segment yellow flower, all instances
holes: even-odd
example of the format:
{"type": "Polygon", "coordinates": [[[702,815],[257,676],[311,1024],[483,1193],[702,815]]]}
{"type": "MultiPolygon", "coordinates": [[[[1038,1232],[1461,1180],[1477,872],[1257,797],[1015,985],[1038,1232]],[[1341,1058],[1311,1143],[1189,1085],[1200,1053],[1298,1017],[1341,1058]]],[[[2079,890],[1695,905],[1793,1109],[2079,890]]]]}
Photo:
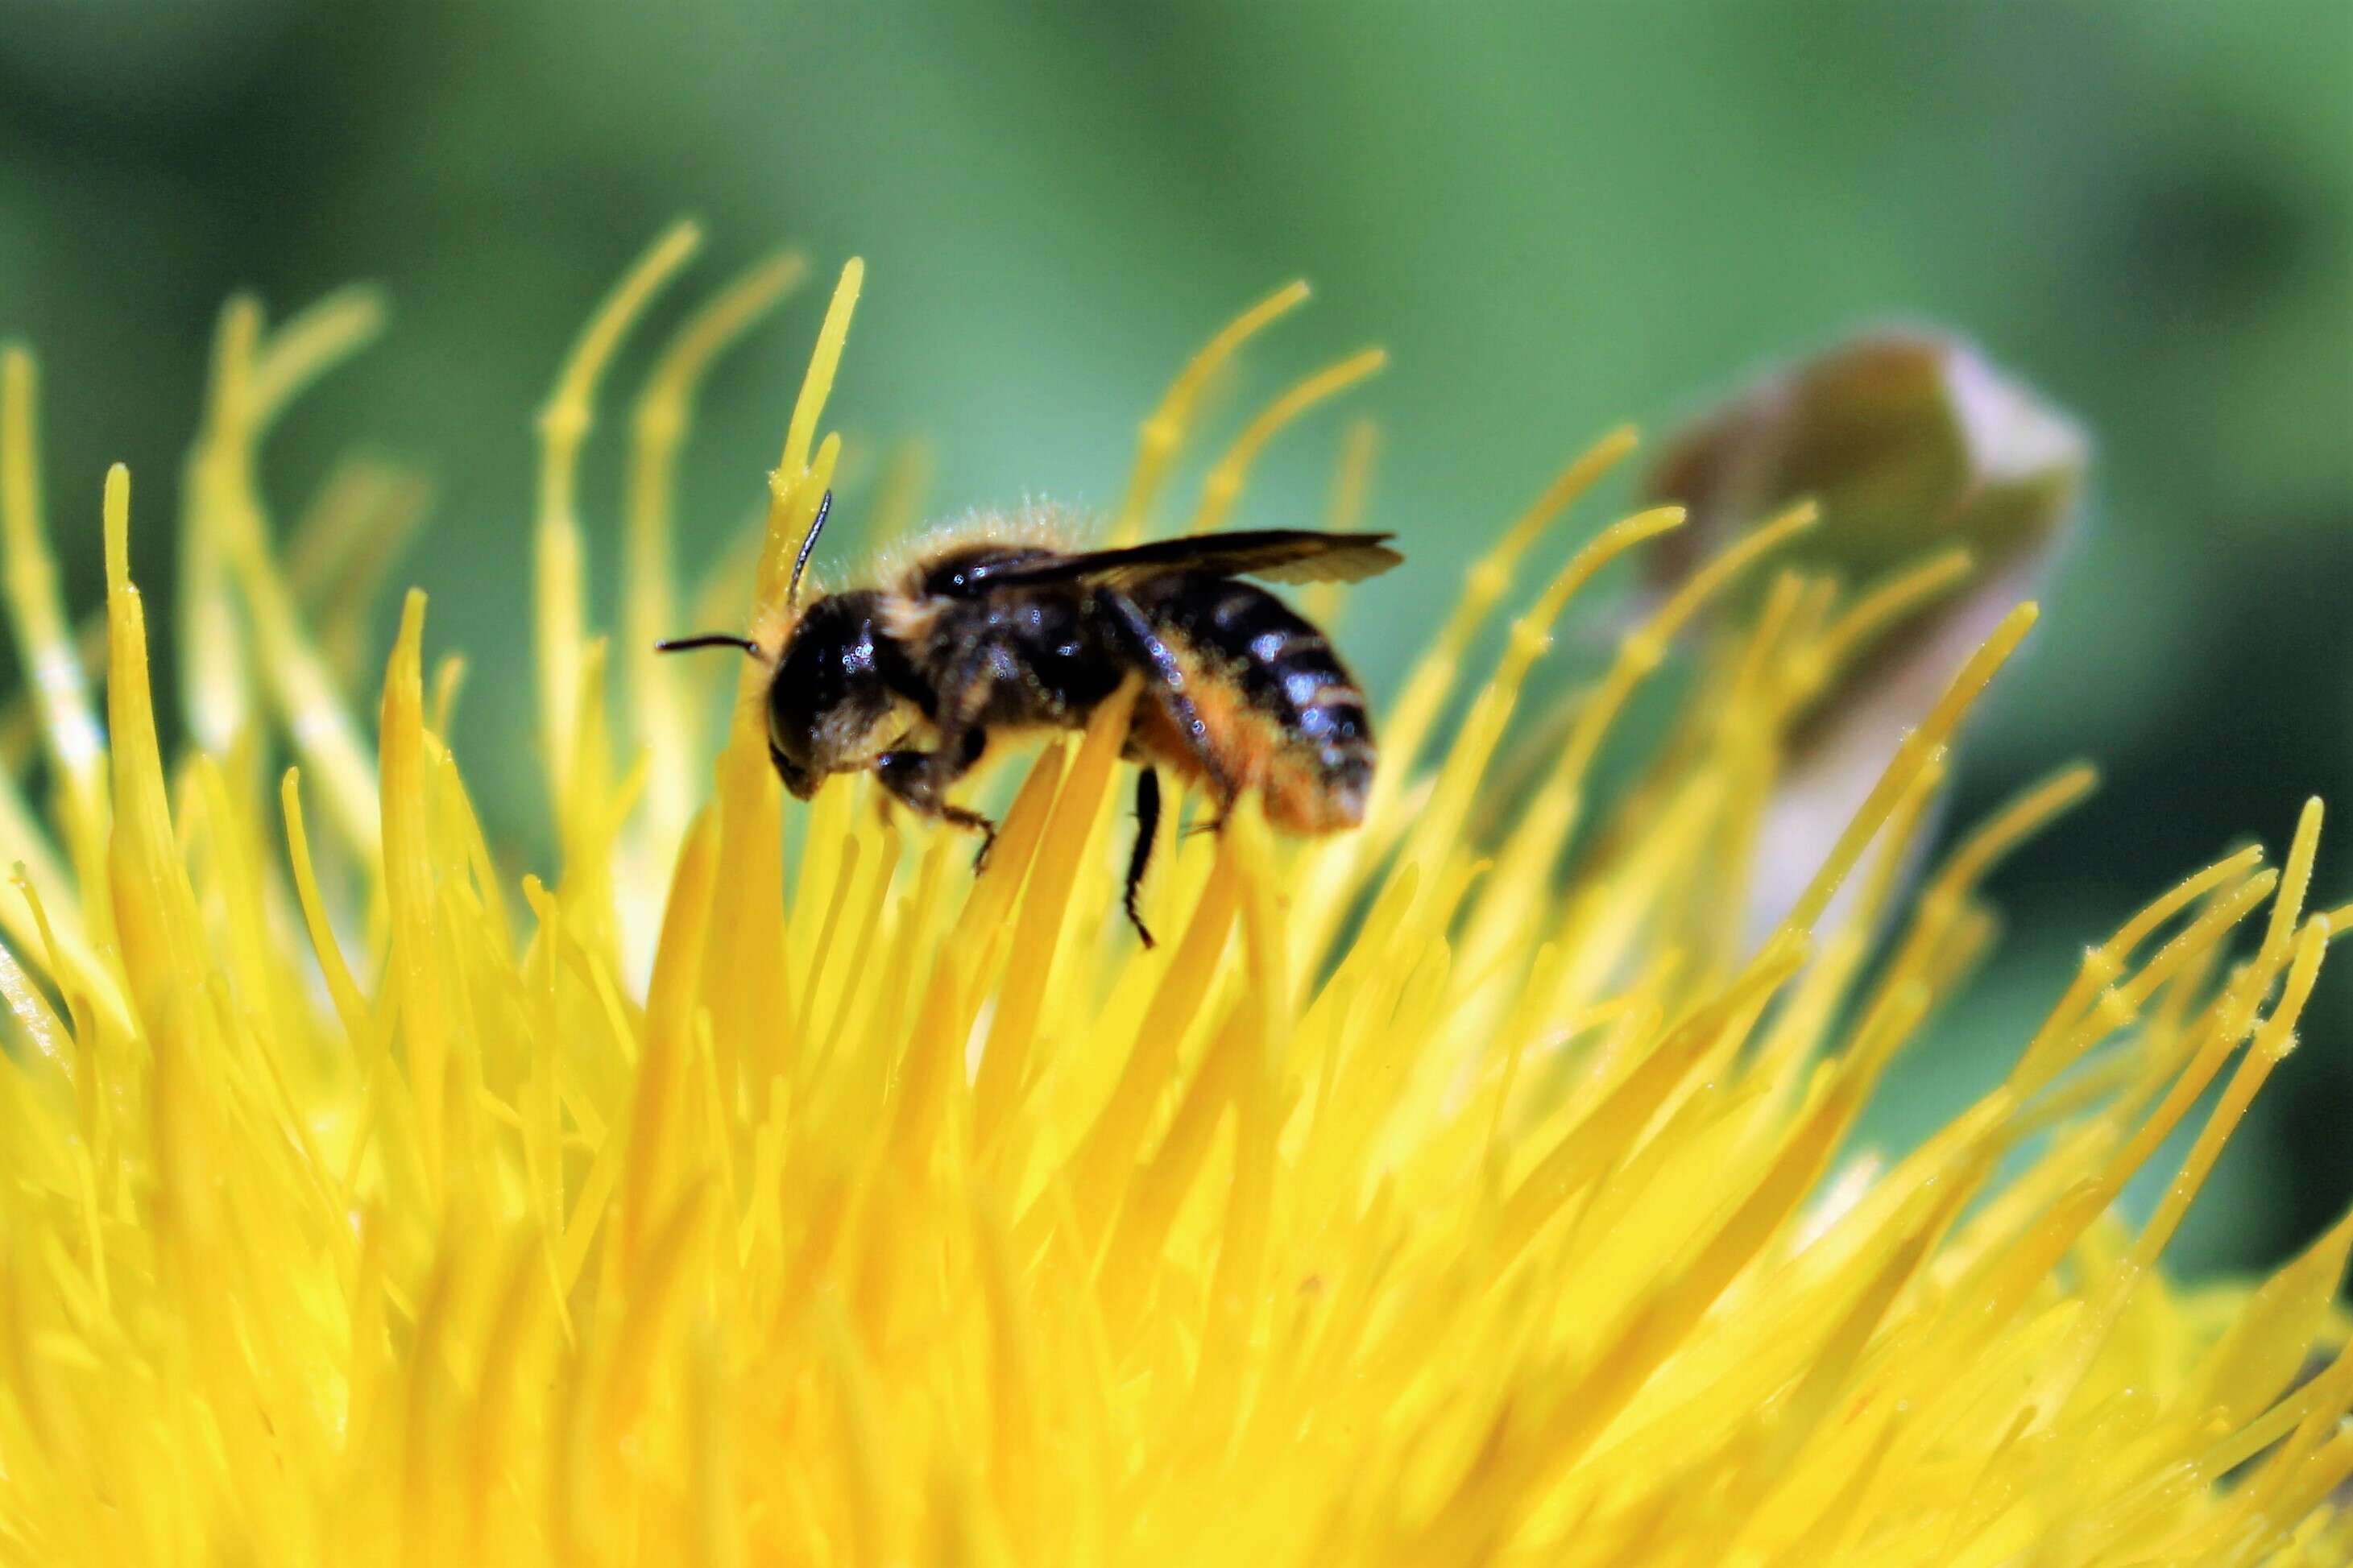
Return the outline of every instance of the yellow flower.
{"type": "MultiPolygon", "coordinates": [[[[659,245],[587,330],[544,414],[537,647],[559,873],[512,884],[489,852],[445,734],[457,685],[412,595],[383,684],[375,756],[293,558],[358,526],[346,496],[279,553],[254,476],[257,439],[293,391],[374,329],[371,297],[341,295],[273,332],[233,305],[193,467],[180,610],[193,743],[166,762],[150,706],[148,625],[128,553],[129,478],[109,477],[103,728],[51,575],[34,474],[30,360],[8,358],[1,446],[6,584],[54,804],[45,829],[13,785],[0,792],[0,836],[22,868],[0,906],[0,1554],[20,1563],[2208,1563],[2345,1562],[2353,1372],[2331,1304],[2353,1222],[2258,1289],[2178,1292],[2154,1265],[2250,1096],[2289,1047],[2332,927],[2305,909],[2318,806],[2274,871],[2251,849],[2193,873],[2098,946],[2000,1089],[1900,1161],[1841,1163],[1842,1142],[1893,1053],[1959,988],[1992,923],[1973,892],[1987,866],[2089,788],[2081,770],[2028,790],[1906,898],[1894,869],[1937,787],[1946,745],[2032,616],[2014,613],[1925,715],[1779,931],[1756,948],[1742,934],[1744,851],[1771,791],[1784,718],[1951,571],[1942,558],[1852,605],[1807,573],[1772,575],[1744,635],[1705,668],[1671,743],[1604,821],[1584,822],[1588,771],[1615,716],[1681,627],[1809,522],[1800,510],[1737,541],[1634,631],[1520,795],[1494,798],[1523,680],[1580,584],[1680,514],[1643,511],[1542,569],[1567,503],[1632,445],[1621,433],[1577,460],[1481,561],[1387,717],[1380,789],[1361,833],[1280,842],[1246,809],[1219,835],[1170,839],[1145,911],[1172,939],[1143,952],[1112,903],[1117,705],[1027,770],[987,876],[967,873],[968,843],[878,814],[870,789],[837,782],[788,830],[753,706],[740,702],[707,789],[696,780],[695,672],[652,666],[648,634],[681,627],[665,561],[668,478],[701,368],[790,281],[778,261],[717,298],[659,363],[633,427],[626,645],[617,666],[586,627],[573,473],[606,363],[632,318],[694,247],[685,230],[659,245]],[[2111,1214],[2120,1186],[2221,1085],[2177,1183],[2137,1234],[2111,1214]],[[1549,570],[1443,752],[1431,742],[1508,587],[1549,570]],[[1892,957],[1866,969],[1863,938],[1893,918],[1892,957]]],[[[750,609],[769,605],[840,449],[817,431],[860,279],[853,262],[833,300],[777,467],[750,609]]],[[[1298,294],[1286,290],[1214,342],[1154,415],[1117,530],[1145,525],[1206,382],[1298,294]]],[[[1214,523],[1282,420],[1369,366],[1362,358],[1305,384],[1208,468],[1214,523]]]]}

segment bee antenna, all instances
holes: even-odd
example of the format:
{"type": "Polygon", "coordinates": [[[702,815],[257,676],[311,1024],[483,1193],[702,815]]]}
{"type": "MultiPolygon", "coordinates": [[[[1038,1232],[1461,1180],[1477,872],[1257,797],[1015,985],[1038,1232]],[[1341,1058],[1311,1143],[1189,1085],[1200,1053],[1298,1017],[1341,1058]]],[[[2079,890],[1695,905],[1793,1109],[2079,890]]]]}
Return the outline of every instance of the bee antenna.
{"type": "Polygon", "coordinates": [[[670,653],[721,647],[736,648],[748,655],[757,655],[759,651],[757,645],[750,639],[729,634],[705,634],[659,641],[655,646],[656,652],[670,653]]]}
{"type": "Polygon", "coordinates": [[[824,493],[797,556],[788,586],[786,603],[788,606],[796,603],[806,567],[829,514],[833,493],[828,489],[824,493]]]}

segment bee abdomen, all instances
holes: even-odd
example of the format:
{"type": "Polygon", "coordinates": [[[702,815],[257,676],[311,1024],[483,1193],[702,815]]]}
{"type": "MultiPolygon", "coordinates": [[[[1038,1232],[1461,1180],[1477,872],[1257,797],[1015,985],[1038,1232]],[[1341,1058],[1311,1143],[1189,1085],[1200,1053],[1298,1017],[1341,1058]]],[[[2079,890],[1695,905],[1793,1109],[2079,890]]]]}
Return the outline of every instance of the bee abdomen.
{"type": "Polygon", "coordinates": [[[1275,710],[1296,749],[1311,754],[1328,795],[1329,814],[1351,826],[1360,821],[1376,757],[1375,741],[1364,697],[1319,633],[1311,645],[1297,646],[1263,668],[1258,683],[1245,678],[1246,689],[1257,684],[1252,698],[1275,710]]]}
{"type": "Polygon", "coordinates": [[[1324,634],[1268,592],[1229,579],[1194,579],[1170,586],[1155,609],[1201,656],[1223,666],[1269,733],[1253,783],[1264,789],[1271,817],[1294,831],[1321,833],[1361,823],[1377,753],[1364,695],[1324,634]]]}

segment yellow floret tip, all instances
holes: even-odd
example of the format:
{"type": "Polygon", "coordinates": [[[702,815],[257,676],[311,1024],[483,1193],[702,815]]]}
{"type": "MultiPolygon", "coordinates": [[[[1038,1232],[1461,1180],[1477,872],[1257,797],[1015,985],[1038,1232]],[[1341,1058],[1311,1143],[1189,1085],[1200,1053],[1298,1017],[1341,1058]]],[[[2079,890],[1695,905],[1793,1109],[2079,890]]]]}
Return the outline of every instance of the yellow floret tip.
{"type": "MultiPolygon", "coordinates": [[[[758,664],[656,668],[641,645],[673,626],[670,493],[701,375],[801,274],[782,253],[719,290],[659,355],[632,423],[620,651],[591,626],[578,464],[617,347],[698,244],[681,225],[632,269],[560,366],[543,419],[535,590],[539,755],[459,756],[447,732],[459,673],[412,593],[380,682],[354,689],[302,569],[375,506],[332,490],[280,548],[260,486],[259,434],[290,396],[376,331],[382,301],[350,290],[273,330],[250,300],[225,314],[187,526],[201,571],[172,618],[195,733],[168,748],[157,732],[125,470],[106,479],[103,666],[86,670],[47,544],[29,353],[0,355],[0,584],[31,684],[52,809],[0,787],[0,1560],[42,1563],[2321,1563],[2353,1555],[2353,1349],[2335,1304],[2353,1215],[2263,1283],[2179,1290],[2161,1255],[2304,1016],[2347,910],[2314,900],[2316,801],[2274,870],[2248,849],[2191,872],[2092,947],[2002,1083],[1899,1159],[1848,1147],[1889,1063],[1963,987],[1992,933],[1985,876],[2094,788],[2084,766],[2035,783],[1911,886],[1905,874],[1966,719],[2034,620],[2021,605],[1951,675],[1777,931],[1743,933],[1753,850],[1797,725],[1875,644],[1968,575],[1966,554],[1931,554],[1851,601],[1778,550],[1814,521],[1800,505],[1740,536],[1656,603],[1556,726],[1528,714],[1535,667],[1598,573],[1683,523],[1680,508],[1641,510],[1557,547],[1567,510],[1635,447],[1621,429],[1571,462],[1472,566],[1385,719],[1383,764],[1360,832],[1287,842],[1245,800],[1217,835],[1168,834],[1145,903],[1169,941],[1146,952],[1117,914],[1115,805],[1134,687],[1004,780],[989,866],[846,780],[789,812],[766,756],[758,664]],[[466,782],[504,764],[545,770],[554,866],[521,875],[492,850],[466,782]],[[1595,764],[1646,681],[1704,639],[1673,738],[1622,788],[1597,794],[1595,764]],[[2137,1232],[2114,1213],[2126,1184],[2184,1127],[2189,1152],[2137,1232]]],[[[1379,363],[1357,354],[1241,419],[1192,507],[1165,495],[1232,358],[1307,295],[1293,284],[1219,333],[1147,418],[1113,536],[1235,516],[1266,441],[1379,363]]],[[[828,487],[860,493],[824,415],[864,277],[842,271],[771,474],[758,553],[727,612],[759,637],[783,635],[788,569],[828,487]]],[[[1346,438],[1331,516],[1362,520],[1374,443],[1363,426],[1346,438]]]]}

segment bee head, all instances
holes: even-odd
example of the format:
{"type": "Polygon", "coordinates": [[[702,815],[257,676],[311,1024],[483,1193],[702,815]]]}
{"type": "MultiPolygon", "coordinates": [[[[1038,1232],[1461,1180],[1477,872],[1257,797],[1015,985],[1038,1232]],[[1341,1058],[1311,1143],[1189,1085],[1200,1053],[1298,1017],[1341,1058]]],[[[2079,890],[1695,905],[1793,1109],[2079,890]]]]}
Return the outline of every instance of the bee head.
{"type": "Polygon", "coordinates": [[[766,694],[769,751],[781,781],[797,798],[807,800],[831,773],[863,770],[890,745],[902,703],[884,676],[881,661],[894,651],[877,624],[881,596],[871,590],[823,595],[804,605],[799,601],[807,565],[831,509],[831,491],[822,496],[795,560],[783,605],[753,638],[714,633],[658,644],[662,652],[712,647],[733,647],[772,666],[766,694]]]}
{"type": "Polygon", "coordinates": [[[797,616],[782,647],[767,693],[767,717],[772,756],[783,783],[797,798],[807,799],[829,773],[864,770],[891,742],[899,703],[881,668],[883,637],[876,625],[880,595],[871,591],[827,595],[808,604],[797,616]]]}

